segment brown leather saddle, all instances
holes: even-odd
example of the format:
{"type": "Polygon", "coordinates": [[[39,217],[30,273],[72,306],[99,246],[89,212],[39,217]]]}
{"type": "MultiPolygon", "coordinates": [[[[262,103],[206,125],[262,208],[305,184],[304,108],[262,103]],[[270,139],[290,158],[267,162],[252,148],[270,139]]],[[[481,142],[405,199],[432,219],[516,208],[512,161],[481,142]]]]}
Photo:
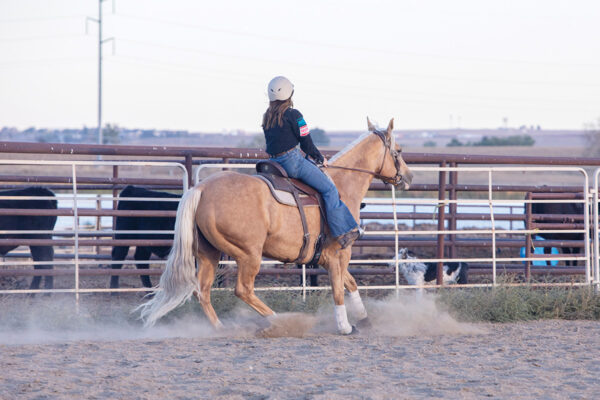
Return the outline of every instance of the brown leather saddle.
{"type": "Polygon", "coordinates": [[[275,199],[279,202],[286,205],[297,207],[299,211],[304,234],[303,238],[303,242],[298,258],[291,263],[298,263],[305,259],[308,253],[308,245],[310,241],[310,234],[308,230],[304,208],[308,206],[315,206],[319,207],[321,216],[320,223],[320,232],[315,244],[314,254],[311,260],[307,265],[311,266],[316,265],[320,257],[323,243],[325,238],[324,230],[325,230],[326,217],[324,204],[321,196],[318,191],[296,179],[288,177],[286,172],[281,165],[276,162],[269,160],[260,160],[256,165],[257,177],[261,179],[266,183],[275,199]]]}

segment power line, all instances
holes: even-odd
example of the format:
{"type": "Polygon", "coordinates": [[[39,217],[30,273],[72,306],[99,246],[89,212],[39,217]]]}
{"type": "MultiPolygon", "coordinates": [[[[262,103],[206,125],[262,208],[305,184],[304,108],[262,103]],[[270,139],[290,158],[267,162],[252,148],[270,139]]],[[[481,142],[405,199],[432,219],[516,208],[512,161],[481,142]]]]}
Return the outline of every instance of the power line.
{"type": "MultiPolygon", "coordinates": [[[[297,82],[316,87],[315,93],[328,96],[332,94],[339,95],[338,91],[331,86],[337,87],[351,93],[374,98],[390,100],[396,103],[417,104],[438,104],[468,106],[496,109],[502,109],[518,107],[523,107],[554,110],[559,109],[570,109],[561,104],[540,105],[538,99],[531,99],[515,98],[511,99],[503,98],[430,93],[399,90],[338,84],[330,82],[321,82],[309,80],[298,79],[297,82]],[[497,104],[485,104],[480,101],[476,103],[453,100],[456,98],[465,98],[469,100],[498,101],[511,101],[509,106],[497,104]],[[397,96],[421,96],[421,100],[413,97],[403,99],[397,96]],[[441,100],[440,96],[450,97],[446,100],[441,100]],[[533,103],[522,103],[524,101],[533,103]]],[[[117,56],[112,62],[138,65],[141,64],[147,67],[160,69],[169,72],[174,71],[185,74],[207,78],[220,78],[230,80],[234,79],[246,83],[263,84],[262,77],[257,75],[242,74],[232,71],[208,69],[201,66],[179,65],[139,57],[117,56]]],[[[588,103],[576,102],[580,105],[593,107],[588,103]]],[[[573,101],[563,100],[570,105],[575,104],[573,101]]],[[[574,108],[569,108],[581,110],[581,107],[574,108]]],[[[561,100],[554,100],[557,104],[561,100]]],[[[546,101],[550,99],[542,99],[546,101]]]]}
{"type": "Polygon", "coordinates": [[[293,65],[310,68],[316,68],[331,69],[335,71],[345,71],[366,73],[370,75],[375,75],[384,74],[392,76],[404,77],[422,79],[433,79],[449,81],[461,81],[481,83],[515,84],[522,85],[547,85],[552,86],[556,85],[563,86],[600,86],[600,83],[588,82],[545,81],[523,80],[510,80],[483,78],[469,78],[427,74],[408,72],[386,71],[338,66],[331,66],[320,64],[304,63],[281,60],[273,60],[252,56],[243,56],[236,54],[227,54],[208,50],[182,47],[156,43],[133,39],[119,38],[122,41],[154,47],[179,51],[198,54],[210,55],[218,57],[232,58],[246,60],[252,60],[271,64],[276,63],[293,65]]]}
{"type": "Polygon", "coordinates": [[[56,20],[72,19],[79,18],[84,18],[86,15],[69,15],[67,16],[56,16],[34,17],[13,18],[7,19],[0,19],[0,23],[12,23],[33,22],[47,21],[56,20]]]}
{"type": "Polygon", "coordinates": [[[146,22],[159,23],[186,28],[195,29],[218,33],[223,33],[247,38],[251,37],[264,40],[276,41],[321,47],[345,50],[349,50],[353,52],[362,51],[383,54],[388,56],[392,54],[403,56],[457,60],[472,62],[477,62],[507,64],[539,65],[544,66],[578,67],[600,68],[600,64],[576,63],[562,63],[507,59],[455,56],[436,54],[373,48],[358,46],[338,44],[292,38],[288,37],[274,36],[244,31],[211,27],[207,26],[149,17],[143,17],[126,14],[118,13],[114,15],[122,17],[146,22]]]}
{"type": "MultiPolygon", "coordinates": [[[[588,104],[588,102],[574,101],[567,99],[535,98],[511,97],[485,96],[475,96],[462,94],[439,92],[423,92],[404,90],[394,90],[387,87],[380,87],[342,84],[338,84],[334,82],[321,82],[311,80],[303,82],[318,85],[336,86],[344,88],[374,91],[386,91],[395,93],[422,96],[433,96],[437,97],[442,96],[453,98],[464,98],[474,100],[490,100],[513,101],[548,101],[558,103],[581,104],[588,104]]],[[[117,58],[122,59],[126,59],[146,65],[153,64],[160,67],[181,71],[189,71],[195,73],[199,71],[215,73],[219,76],[227,77],[236,76],[253,79],[257,78],[262,80],[255,82],[261,82],[264,78],[264,74],[257,74],[241,73],[238,71],[227,70],[222,68],[208,68],[203,65],[177,64],[144,57],[119,55],[117,58]]]]}
{"type": "Polygon", "coordinates": [[[4,38],[0,38],[0,42],[18,42],[24,41],[47,40],[59,39],[72,38],[82,38],[87,36],[81,34],[62,34],[60,35],[56,35],[34,36],[20,37],[4,38]]]}
{"type": "Polygon", "coordinates": [[[62,58],[48,58],[28,60],[12,61],[13,62],[0,63],[0,68],[4,67],[21,66],[39,65],[43,64],[46,65],[49,63],[79,62],[94,60],[94,58],[88,57],[64,57],[62,58]]]}

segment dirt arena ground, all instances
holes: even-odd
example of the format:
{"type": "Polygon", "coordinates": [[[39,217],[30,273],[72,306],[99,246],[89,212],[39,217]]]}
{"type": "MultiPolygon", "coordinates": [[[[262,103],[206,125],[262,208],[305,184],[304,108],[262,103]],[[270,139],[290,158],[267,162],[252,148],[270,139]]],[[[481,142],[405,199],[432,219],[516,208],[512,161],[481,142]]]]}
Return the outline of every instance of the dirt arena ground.
{"type": "Polygon", "coordinates": [[[5,399],[216,399],[304,399],[505,398],[594,398],[600,386],[600,323],[588,321],[544,321],[508,324],[469,324],[457,322],[428,298],[418,302],[408,298],[367,301],[373,327],[344,338],[336,334],[330,306],[325,306],[315,314],[281,314],[271,337],[256,337],[263,321],[242,305],[224,320],[225,332],[215,334],[202,317],[194,313],[183,313],[147,331],[128,315],[117,316],[117,308],[105,307],[103,316],[112,315],[112,319],[98,318],[96,311],[82,306],[78,312],[70,312],[68,303],[58,302],[28,311],[0,304],[0,366],[0,398],[5,399]]]}

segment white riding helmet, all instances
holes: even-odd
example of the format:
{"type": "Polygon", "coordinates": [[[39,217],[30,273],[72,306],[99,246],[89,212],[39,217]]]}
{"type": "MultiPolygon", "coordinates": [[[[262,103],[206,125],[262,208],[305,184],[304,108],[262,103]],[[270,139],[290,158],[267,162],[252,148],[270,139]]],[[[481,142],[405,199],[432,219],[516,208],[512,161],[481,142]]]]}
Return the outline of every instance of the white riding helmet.
{"type": "Polygon", "coordinates": [[[289,99],[293,95],[294,87],[290,80],[285,77],[281,76],[277,76],[270,81],[268,85],[268,96],[270,101],[281,100],[285,100],[289,99]]]}

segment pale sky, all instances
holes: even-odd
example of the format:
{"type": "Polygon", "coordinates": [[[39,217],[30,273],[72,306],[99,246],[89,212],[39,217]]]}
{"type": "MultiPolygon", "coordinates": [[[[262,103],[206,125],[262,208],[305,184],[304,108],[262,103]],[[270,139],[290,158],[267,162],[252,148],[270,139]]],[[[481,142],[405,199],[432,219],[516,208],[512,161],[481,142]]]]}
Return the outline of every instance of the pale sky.
{"type": "MultiPolygon", "coordinates": [[[[112,14],[112,0],[104,2],[104,37],[116,38],[115,56],[109,43],[105,44],[103,122],[128,127],[220,132],[238,129],[260,132],[260,118],[267,105],[266,84],[275,75],[286,75],[295,85],[294,102],[309,124],[329,130],[365,130],[367,114],[383,125],[394,116],[398,129],[463,127],[468,128],[496,128],[506,116],[510,126],[539,125],[547,129],[578,129],[600,116],[600,0],[498,0],[460,0],[280,1],[116,0],[116,14],[112,14]]],[[[97,25],[89,22],[89,35],[85,35],[86,16],[98,16],[98,0],[0,0],[0,126],[35,127],[96,127],[97,121],[97,25]]]]}

